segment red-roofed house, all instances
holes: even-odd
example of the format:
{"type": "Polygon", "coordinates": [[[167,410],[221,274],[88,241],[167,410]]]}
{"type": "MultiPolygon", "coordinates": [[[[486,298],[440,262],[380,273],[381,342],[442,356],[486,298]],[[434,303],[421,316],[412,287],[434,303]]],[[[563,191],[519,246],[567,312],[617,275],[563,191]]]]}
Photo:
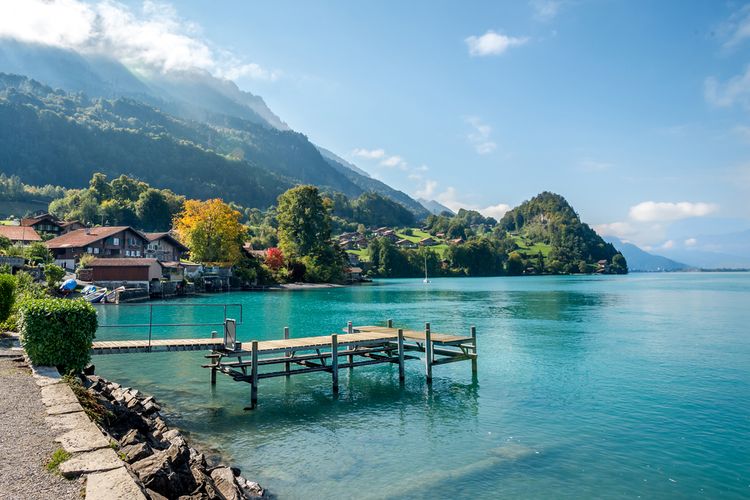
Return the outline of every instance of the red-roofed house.
{"type": "Polygon", "coordinates": [[[83,254],[87,253],[97,257],[116,258],[139,258],[144,257],[146,247],[149,241],[142,233],[128,226],[115,226],[113,227],[100,227],[80,229],[73,231],[48,241],[46,244],[52,253],[57,264],[70,269],[74,269],[77,262],[83,254]]]}
{"type": "Polygon", "coordinates": [[[33,217],[23,218],[20,224],[21,226],[30,227],[41,233],[48,233],[56,236],[85,227],[84,225],[77,221],[61,221],[55,216],[48,213],[44,213],[33,217]]]}
{"type": "Polygon", "coordinates": [[[10,239],[13,244],[27,245],[29,243],[42,241],[41,237],[32,227],[18,226],[12,226],[0,225],[0,235],[10,239]]]}
{"type": "Polygon", "coordinates": [[[163,262],[179,262],[183,256],[188,252],[188,248],[175,238],[168,232],[161,232],[157,233],[143,233],[149,241],[145,252],[145,256],[155,258],[163,262]]]}

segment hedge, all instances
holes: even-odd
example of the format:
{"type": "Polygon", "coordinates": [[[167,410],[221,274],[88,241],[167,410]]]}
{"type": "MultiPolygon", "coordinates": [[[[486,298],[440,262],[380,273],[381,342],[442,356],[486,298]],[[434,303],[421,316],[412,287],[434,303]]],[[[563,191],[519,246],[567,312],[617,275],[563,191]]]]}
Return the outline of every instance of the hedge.
{"type": "Polygon", "coordinates": [[[16,280],[14,276],[7,274],[0,274],[0,323],[4,322],[10,315],[15,300],[16,284],[16,280]]]}
{"type": "Polygon", "coordinates": [[[21,342],[32,362],[38,365],[56,366],[63,372],[80,372],[89,363],[91,346],[98,325],[96,311],[92,305],[82,300],[46,298],[25,300],[20,307],[20,324],[21,342]]]}

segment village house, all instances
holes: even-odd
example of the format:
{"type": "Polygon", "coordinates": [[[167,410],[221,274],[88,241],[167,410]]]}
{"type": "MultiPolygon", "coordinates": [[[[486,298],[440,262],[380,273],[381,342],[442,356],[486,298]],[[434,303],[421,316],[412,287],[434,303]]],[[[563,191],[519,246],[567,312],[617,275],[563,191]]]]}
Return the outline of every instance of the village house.
{"type": "Polygon", "coordinates": [[[24,246],[30,243],[43,241],[42,239],[33,227],[21,226],[10,226],[0,225],[0,236],[6,237],[14,244],[24,246]]]}
{"type": "Polygon", "coordinates": [[[449,243],[453,245],[455,245],[460,244],[464,242],[464,239],[461,237],[460,237],[453,239],[449,240],[449,243]]]}
{"type": "Polygon", "coordinates": [[[363,270],[359,267],[350,267],[345,270],[345,278],[347,282],[358,282],[362,280],[362,274],[363,270]]]}
{"type": "Polygon", "coordinates": [[[188,252],[188,248],[171,235],[169,232],[158,232],[156,233],[143,233],[148,240],[148,243],[145,250],[145,257],[155,258],[160,261],[165,262],[179,262],[184,255],[188,252]]]}
{"type": "Polygon", "coordinates": [[[434,246],[438,244],[432,237],[427,237],[420,240],[419,243],[420,246],[434,246]]]}
{"type": "Polygon", "coordinates": [[[39,233],[45,233],[57,236],[86,227],[78,221],[62,221],[52,214],[44,213],[35,216],[21,219],[20,226],[33,228],[39,233]]]}
{"type": "Polygon", "coordinates": [[[144,258],[146,247],[150,241],[140,232],[128,226],[114,226],[112,227],[100,227],[79,229],[65,234],[46,242],[46,246],[52,253],[56,264],[69,269],[74,269],[81,256],[85,254],[90,254],[96,257],[113,258],[144,258]]]}
{"type": "Polygon", "coordinates": [[[401,239],[396,242],[396,245],[402,248],[406,248],[410,249],[417,248],[418,245],[414,242],[410,240],[406,239],[401,239]]]}

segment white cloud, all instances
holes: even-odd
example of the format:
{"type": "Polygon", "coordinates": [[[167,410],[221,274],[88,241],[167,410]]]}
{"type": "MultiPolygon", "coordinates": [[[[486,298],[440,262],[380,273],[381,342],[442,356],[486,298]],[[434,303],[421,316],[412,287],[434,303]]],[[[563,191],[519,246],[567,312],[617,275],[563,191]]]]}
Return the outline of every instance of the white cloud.
{"type": "Polygon", "coordinates": [[[497,147],[497,145],[491,138],[492,129],[491,126],[485,123],[478,116],[472,116],[465,118],[465,122],[472,127],[466,136],[467,140],[474,148],[477,153],[481,155],[491,154],[497,147]]]}
{"type": "Polygon", "coordinates": [[[661,247],[663,249],[671,249],[673,248],[675,243],[674,242],[673,240],[668,240],[662,244],[661,247]]]}
{"type": "Polygon", "coordinates": [[[698,242],[699,241],[695,238],[689,238],[684,241],[684,245],[687,247],[691,247],[695,246],[698,242]]]}
{"type": "Polygon", "coordinates": [[[383,158],[385,155],[384,149],[374,149],[370,150],[361,148],[357,148],[352,151],[352,155],[363,158],[371,160],[383,158]]]}
{"type": "Polygon", "coordinates": [[[245,76],[256,79],[273,81],[279,77],[279,73],[248,62],[228,51],[217,48],[202,37],[198,26],[179,18],[174,8],[168,4],[145,1],[138,13],[124,4],[111,0],[104,0],[89,4],[80,0],[5,0],[0,5],[0,37],[9,37],[25,42],[45,44],[86,53],[107,55],[119,60],[134,70],[164,72],[194,70],[205,71],[215,76],[230,79],[245,76]]]}
{"type": "Polygon", "coordinates": [[[634,236],[637,232],[633,225],[628,222],[615,222],[609,223],[595,225],[594,229],[600,236],[614,236],[624,240],[626,240],[630,237],[634,236]]]}
{"type": "Polygon", "coordinates": [[[473,57],[478,57],[502,54],[512,47],[524,45],[529,39],[526,37],[513,37],[497,33],[489,29],[484,35],[478,36],[468,36],[465,40],[469,50],[469,54],[473,57]]]}
{"type": "Polygon", "coordinates": [[[384,166],[389,168],[393,168],[397,167],[403,170],[406,170],[407,164],[399,155],[394,155],[384,159],[380,163],[381,166],[384,166]]]}
{"type": "Polygon", "coordinates": [[[499,203],[499,204],[486,207],[478,210],[480,213],[486,217],[492,217],[499,221],[512,207],[510,205],[503,203],[499,203]]]}
{"type": "Polygon", "coordinates": [[[721,83],[716,77],[710,77],[706,79],[704,87],[704,92],[706,100],[711,104],[718,107],[729,107],[738,104],[748,108],[750,107],[750,66],[745,71],[745,72],[729,79],[726,83],[721,83]]]}
{"type": "Polygon", "coordinates": [[[422,187],[418,189],[415,193],[416,197],[425,199],[430,200],[433,196],[438,185],[437,181],[428,179],[424,181],[422,187]]]}
{"type": "Polygon", "coordinates": [[[530,4],[534,12],[535,19],[545,22],[550,21],[556,17],[559,12],[562,2],[558,0],[531,0],[530,4]]]}
{"type": "Polygon", "coordinates": [[[630,208],[629,213],[630,218],[636,221],[646,222],[663,221],[673,221],[693,217],[702,217],[716,212],[719,208],[717,204],[698,202],[699,203],[683,202],[676,203],[647,201],[638,204],[630,208]]]}
{"type": "Polygon", "coordinates": [[[733,47],[742,43],[745,39],[750,38],[750,5],[745,5],[731,15],[727,21],[719,28],[719,32],[725,39],[723,46],[727,48],[733,47]]]}

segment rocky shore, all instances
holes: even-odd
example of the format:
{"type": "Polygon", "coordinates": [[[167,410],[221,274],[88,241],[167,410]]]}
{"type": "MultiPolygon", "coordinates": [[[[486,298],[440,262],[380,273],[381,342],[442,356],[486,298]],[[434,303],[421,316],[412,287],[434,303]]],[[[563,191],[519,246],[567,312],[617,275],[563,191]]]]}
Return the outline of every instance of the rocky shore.
{"type": "Polygon", "coordinates": [[[93,374],[81,376],[82,387],[92,396],[84,406],[97,418],[99,424],[119,445],[118,454],[129,470],[143,486],[146,496],[154,500],[172,499],[187,500],[233,500],[269,498],[258,483],[250,481],[241,476],[239,469],[223,465],[209,466],[204,455],[189,445],[179,430],[169,428],[161,414],[160,404],[151,396],[147,396],[134,389],[126,388],[93,374]]]}

